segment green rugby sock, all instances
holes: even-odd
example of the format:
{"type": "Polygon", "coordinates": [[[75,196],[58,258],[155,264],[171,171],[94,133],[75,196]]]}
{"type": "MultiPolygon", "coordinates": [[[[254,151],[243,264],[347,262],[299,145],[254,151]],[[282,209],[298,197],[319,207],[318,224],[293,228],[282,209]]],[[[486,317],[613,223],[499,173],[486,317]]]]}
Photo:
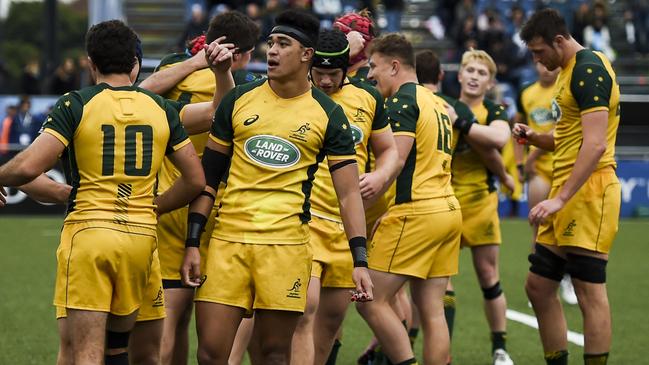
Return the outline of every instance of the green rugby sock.
{"type": "Polygon", "coordinates": [[[609,355],[609,353],[604,353],[602,354],[584,354],[584,364],[587,365],[606,365],[609,355]]]}
{"type": "Polygon", "coordinates": [[[492,332],[491,336],[492,342],[492,354],[496,349],[501,349],[506,350],[506,332],[492,332]]]}
{"type": "Polygon", "coordinates": [[[342,346],[342,343],[337,339],[335,339],[334,343],[328,358],[325,364],[326,365],[335,365],[340,347],[342,346]]]}
{"type": "Polygon", "coordinates": [[[449,337],[452,338],[456,308],[456,299],[454,291],[447,290],[443,298],[444,308],[444,313],[448,328],[449,333],[449,337]]]}
{"type": "Polygon", "coordinates": [[[567,365],[568,363],[568,351],[566,350],[559,350],[561,351],[550,352],[546,352],[544,358],[545,356],[546,364],[549,365],[567,365]]]}

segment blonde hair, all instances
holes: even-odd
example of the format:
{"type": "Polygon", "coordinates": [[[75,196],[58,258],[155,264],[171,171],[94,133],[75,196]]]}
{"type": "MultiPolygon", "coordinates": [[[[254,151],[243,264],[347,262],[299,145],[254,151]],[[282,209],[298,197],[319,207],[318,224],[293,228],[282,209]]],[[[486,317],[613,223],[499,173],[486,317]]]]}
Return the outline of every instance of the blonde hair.
{"type": "Polygon", "coordinates": [[[491,56],[487,52],[480,50],[471,49],[465,52],[462,56],[461,63],[461,68],[464,68],[468,63],[473,62],[478,62],[483,64],[487,66],[489,72],[492,79],[495,78],[497,72],[497,68],[496,64],[491,56]]]}

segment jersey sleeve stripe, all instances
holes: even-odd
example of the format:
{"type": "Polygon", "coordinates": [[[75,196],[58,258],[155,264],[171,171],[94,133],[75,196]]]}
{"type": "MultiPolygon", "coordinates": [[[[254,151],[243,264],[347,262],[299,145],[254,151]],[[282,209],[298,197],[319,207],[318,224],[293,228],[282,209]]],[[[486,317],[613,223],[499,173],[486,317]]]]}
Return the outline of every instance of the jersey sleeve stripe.
{"type": "Polygon", "coordinates": [[[397,131],[392,133],[394,134],[392,135],[397,136],[405,136],[412,137],[414,138],[416,136],[414,132],[402,131],[397,131]]]}
{"type": "Polygon", "coordinates": [[[215,142],[221,145],[228,147],[232,146],[232,142],[230,142],[220,139],[212,134],[209,134],[209,138],[213,140],[215,142]]]}
{"type": "Polygon", "coordinates": [[[609,111],[609,108],[605,106],[596,106],[598,107],[594,107],[590,108],[580,111],[580,115],[582,115],[582,116],[586,114],[598,111],[609,111]]]}
{"type": "Polygon", "coordinates": [[[176,151],[177,151],[183,147],[189,144],[192,141],[188,138],[185,139],[179,143],[176,143],[178,144],[172,146],[173,150],[176,151]]]}
{"type": "Polygon", "coordinates": [[[51,128],[47,128],[42,132],[47,133],[53,136],[59,140],[67,147],[69,143],[69,141],[61,134],[55,130],[51,128]]]}

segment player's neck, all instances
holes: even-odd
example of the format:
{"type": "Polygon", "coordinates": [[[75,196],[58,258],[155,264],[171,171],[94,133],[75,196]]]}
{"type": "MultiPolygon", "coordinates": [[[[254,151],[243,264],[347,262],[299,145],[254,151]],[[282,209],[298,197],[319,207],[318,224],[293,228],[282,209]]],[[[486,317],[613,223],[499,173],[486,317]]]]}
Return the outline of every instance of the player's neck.
{"type": "Polygon", "coordinates": [[[106,75],[98,73],[96,79],[96,84],[105,83],[112,87],[131,86],[132,84],[130,77],[130,75],[126,74],[108,74],[106,75]]]}
{"type": "Polygon", "coordinates": [[[479,105],[483,103],[485,96],[484,94],[479,96],[475,96],[466,94],[462,92],[461,91],[459,100],[466,104],[470,107],[474,107],[479,105]]]}
{"type": "Polygon", "coordinates": [[[403,85],[407,83],[412,83],[419,84],[416,74],[413,70],[402,68],[398,74],[394,76],[394,81],[395,89],[393,94],[397,92],[401,87],[403,85]]]}
{"type": "Polygon", "coordinates": [[[269,80],[269,85],[275,94],[280,97],[285,99],[289,99],[301,95],[305,93],[310,89],[312,85],[309,81],[307,77],[293,77],[289,79],[276,80],[269,80]]]}
{"type": "Polygon", "coordinates": [[[579,52],[585,48],[580,44],[573,38],[570,38],[566,43],[563,56],[561,68],[565,68],[575,56],[577,52],[579,52]]]}
{"type": "Polygon", "coordinates": [[[429,83],[423,83],[422,86],[423,86],[435,93],[437,93],[439,90],[439,88],[437,84],[429,83]]]}

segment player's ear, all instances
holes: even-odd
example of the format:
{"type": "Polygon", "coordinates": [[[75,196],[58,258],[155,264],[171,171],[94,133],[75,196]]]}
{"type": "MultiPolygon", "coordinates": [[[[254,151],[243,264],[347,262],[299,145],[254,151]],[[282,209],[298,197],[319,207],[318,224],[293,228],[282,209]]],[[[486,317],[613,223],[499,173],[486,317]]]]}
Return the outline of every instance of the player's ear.
{"type": "Polygon", "coordinates": [[[390,72],[390,76],[394,76],[399,72],[400,66],[401,66],[399,61],[397,60],[392,60],[391,63],[391,67],[392,65],[390,72]]]}
{"type": "Polygon", "coordinates": [[[302,62],[309,62],[312,60],[314,53],[314,48],[309,47],[305,47],[303,50],[302,56],[301,59],[302,62]]]}

